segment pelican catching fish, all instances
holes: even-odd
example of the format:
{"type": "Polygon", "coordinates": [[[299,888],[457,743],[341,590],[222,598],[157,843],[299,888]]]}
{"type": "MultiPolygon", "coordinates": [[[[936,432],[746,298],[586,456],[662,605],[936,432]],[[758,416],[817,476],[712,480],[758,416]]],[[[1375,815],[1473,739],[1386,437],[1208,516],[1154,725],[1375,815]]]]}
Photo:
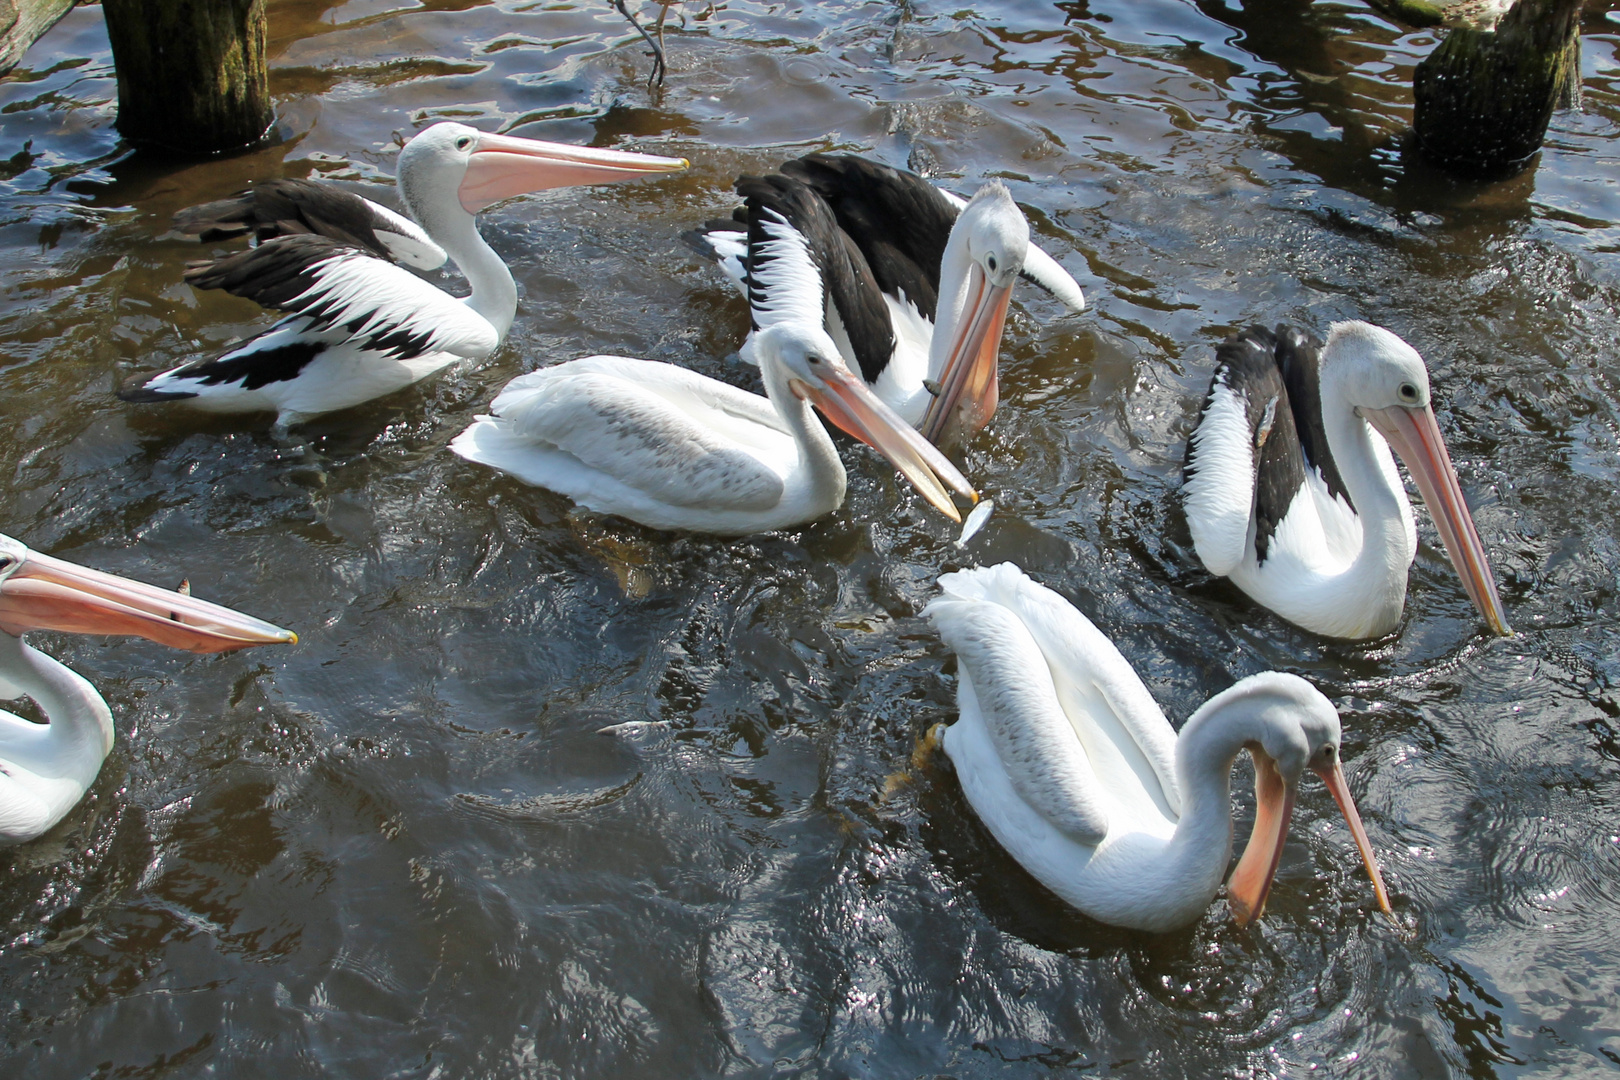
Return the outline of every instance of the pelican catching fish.
{"type": "Polygon", "coordinates": [[[1257,809],[1252,835],[1228,883],[1228,908],[1241,926],[1262,915],[1287,834],[1299,780],[1308,769],[1321,777],[1339,805],[1384,911],[1390,911],[1379,868],[1342,771],[1339,716],[1325,697],[1302,678],[1274,671],[1250,676],[1209,700],[1190,717],[1178,735],[1121,653],[1082,613],[1011,563],[944,574],[941,594],[923,611],[958,658],[958,720],[943,730],[943,744],[971,808],[1009,854],[1056,895],[1100,922],[1151,931],[1169,931],[1200,918],[1219,889],[1234,847],[1229,774],[1238,755],[1247,748],[1255,766],[1257,809]]]}
{"type": "Polygon", "coordinates": [[[1211,573],[1227,577],[1260,603],[1307,630],[1335,637],[1361,639],[1389,634],[1399,623],[1417,544],[1413,514],[1390,451],[1393,446],[1415,479],[1466,592],[1493,632],[1511,634],[1490,567],[1433,412],[1429,377],[1420,354],[1395,334],[1365,322],[1333,323],[1325,345],[1302,331],[1281,325],[1274,334],[1256,326],[1220,344],[1212,384],[1187,450],[1183,504],[1198,557],[1211,573]]]}
{"type": "MultiPolygon", "coordinates": [[[[963,441],[989,422],[998,401],[998,355],[1011,289],[1020,274],[1047,289],[1075,311],[1085,308],[1082,289],[1058,263],[1030,241],[1028,222],[1002,183],[992,180],[967,201],[936,187],[918,175],[851,155],[815,154],[785,163],[778,174],[739,177],[735,189],[744,202],[731,220],[714,221],[687,236],[697,250],[714,259],[749,299],[754,330],[815,311],[847,360],[900,416],[941,446],[963,441]],[[795,273],[775,257],[783,245],[809,250],[819,272],[814,278],[795,273]]],[[[744,343],[743,357],[752,359],[751,343],[744,343]]]]}
{"type": "Polygon", "coordinates": [[[210,240],[252,232],[261,241],[250,249],[187,269],[186,280],[197,288],[220,289],[288,314],[263,333],[219,356],[126,380],[118,395],[128,402],[181,402],[214,412],[276,411],[280,429],[315,415],[349,407],[400,390],[462,359],[487,358],[504,339],[515,317],[517,292],[510,270],[476,230],[475,214],[500,201],[526,192],[660,175],[687,168],[683,159],[560,144],[483,132],[464,124],[435,123],[410,140],[399,153],[397,182],[400,198],[415,221],[334,187],[299,181],[271,181],[233,198],[180,213],[176,226],[210,240]],[[469,280],[470,296],[455,298],[405,268],[430,269],[451,258],[469,280]]]}
{"type": "Polygon", "coordinates": [[[37,630],[82,634],[134,635],[192,652],[215,653],[268,644],[297,643],[296,634],[221,606],[80,566],[35,552],[19,541],[0,534],[0,699],[32,698],[49,720],[43,725],[0,710],[0,845],[19,844],[36,838],[58,822],[82,799],[114,743],[114,725],[107,703],[85,678],[22,641],[22,634],[37,630]]]}

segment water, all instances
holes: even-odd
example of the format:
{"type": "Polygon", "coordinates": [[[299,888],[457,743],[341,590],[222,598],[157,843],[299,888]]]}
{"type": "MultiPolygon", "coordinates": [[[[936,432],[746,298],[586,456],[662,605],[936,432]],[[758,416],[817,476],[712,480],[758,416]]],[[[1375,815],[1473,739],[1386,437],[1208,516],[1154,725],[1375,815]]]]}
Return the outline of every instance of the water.
{"type": "Polygon", "coordinates": [[[649,94],[643,50],[606,4],[271,0],[272,78],[282,141],[270,150],[195,164],[128,155],[112,131],[114,84],[99,8],[76,9],[0,88],[0,527],[56,555],[194,591],[299,630],[299,647],[199,659],[142,642],[41,638],[107,695],[121,734],[89,799],[42,842],[0,856],[0,1054],[6,1076],[52,1077],[1143,1076],[1587,1076],[1620,1069],[1620,704],[1616,698],[1620,328],[1620,3],[1590,3],[1585,16],[1585,111],[1560,115],[1535,171],[1494,185],[1454,184],[1402,156],[1411,70],[1434,38],[1400,31],[1358,3],[998,0],[987,5],[687,3],[671,9],[669,82],[649,94]],[[998,511],[969,547],[876,458],[854,450],[845,509],[800,531],[724,543],[569,517],[569,503],[458,460],[444,446],[512,375],[596,350],[654,357],[748,384],[734,351],[747,317],[725,283],[679,244],[679,230],[729,210],[731,178],[828,145],[930,169],[963,191],[1001,176],[1095,305],[1080,317],[1023,288],[1006,336],[1002,409],[964,461],[998,511]],[[1265,920],[1240,933],[1217,903],[1188,931],[1155,937],[1095,925],[1039,889],[972,818],[947,767],[912,755],[928,727],[953,715],[953,663],[917,614],[942,569],[1009,559],[1072,598],[1121,644],[1176,722],[1237,677],[1275,666],[1311,677],[1342,709],[1351,779],[1403,926],[1383,921],[1327,793],[1308,784],[1265,920]],[[220,418],[119,404],[117,380],[225,346],[264,323],[255,306],[180,283],[197,245],[165,232],[172,211],[269,175],[324,176],[388,195],[395,137],[441,117],[687,156],[681,178],[517,199],[483,218],[523,291],[515,333],[490,363],[308,426],[306,448],[276,441],[266,418],[220,418]],[[1426,521],[1401,635],[1370,647],[1330,643],[1280,623],[1198,569],[1174,499],[1183,444],[1219,338],[1242,324],[1354,317],[1390,325],[1427,355],[1449,441],[1519,636],[1485,638],[1426,521]]]}

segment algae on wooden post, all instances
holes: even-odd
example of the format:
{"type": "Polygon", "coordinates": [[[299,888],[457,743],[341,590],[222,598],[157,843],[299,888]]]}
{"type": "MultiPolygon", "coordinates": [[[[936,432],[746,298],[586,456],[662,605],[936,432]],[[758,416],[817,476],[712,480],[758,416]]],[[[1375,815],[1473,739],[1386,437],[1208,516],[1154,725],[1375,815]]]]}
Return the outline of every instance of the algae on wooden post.
{"type": "Polygon", "coordinates": [[[274,119],[267,80],[265,0],[104,0],[103,6],[116,67],[119,98],[118,130],[129,140],[190,153],[212,153],[245,146],[263,138],[274,119]]]}
{"type": "Polygon", "coordinates": [[[1467,27],[1452,28],[1434,52],[1417,66],[1414,78],[1414,129],[1421,152],[1430,160],[1451,171],[1470,174],[1500,174],[1539,150],[1554,110],[1579,79],[1578,18],[1582,0],[1521,0],[1490,30],[1467,27]]]}

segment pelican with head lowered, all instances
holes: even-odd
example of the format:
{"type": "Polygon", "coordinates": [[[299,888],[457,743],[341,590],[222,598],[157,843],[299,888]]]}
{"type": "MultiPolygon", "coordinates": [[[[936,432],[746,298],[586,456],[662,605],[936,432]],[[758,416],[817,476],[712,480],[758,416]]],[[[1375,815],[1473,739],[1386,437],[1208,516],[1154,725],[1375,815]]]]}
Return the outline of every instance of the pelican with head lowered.
{"type": "Polygon", "coordinates": [[[83,634],[134,635],[196,653],[215,653],[268,644],[297,643],[296,634],[221,606],[46,556],[7,536],[0,536],[0,698],[33,698],[50,722],[40,725],[0,710],[0,845],[32,841],[56,823],[81,800],[113,744],[114,726],[107,704],[86,679],[22,641],[22,634],[36,630],[83,634]]]}
{"type": "Polygon", "coordinates": [[[880,451],[940,512],[960,521],[953,494],[975,502],[978,495],[945,456],[891,411],[846,366],[820,325],[789,322],[760,332],[756,343],[766,394],[764,398],[670,364],[614,356],[593,356],[543,369],[513,380],[492,403],[490,415],[481,417],[452,442],[451,449],[466,459],[500,469],[528,483],[563,493],[590,510],[621,516],[653,528],[740,536],[803,524],[841,506],[847,478],[834,443],[811,409],[812,403],[846,431],[880,451]]]}
{"type": "Polygon", "coordinates": [[[1211,573],[1229,577],[1245,592],[1292,623],[1328,636],[1362,640],[1387,634],[1399,624],[1417,543],[1413,514],[1390,451],[1393,447],[1411,471],[1467,594],[1494,633],[1511,633],[1488,561],[1435,418],[1428,372],[1419,353],[1393,333],[1363,322],[1333,323],[1325,346],[1300,330],[1250,328],[1219,345],[1211,388],[1187,448],[1184,507],[1198,557],[1211,573]]]}
{"type": "Polygon", "coordinates": [[[426,128],[401,149],[397,169],[398,192],[413,221],[337,188],[300,181],[271,181],[231,199],[182,212],[176,225],[210,240],[251,232],[262,241],[248,250],[190,268],[185,278],[199,288],[219,288],[288,314],[266,331],[221,355],[125,381],[119,396],[131,402],[183,401],[194,407],[215,412],[275,411],[281,428],[318,414],[350,407],[408,386],[462,359],[484,359],[503,341],[515,318],[517,294],[511,272],[475,228],[475,214],[499,201],[528,192],[662,175],[687,168],[685,159],[567,145],[484,132],[448,121],[426,128]],[[441,264],[452,258],[472,286],[468,297],[454,298],[391,260],[424,270],[441,264]]]}
{"type": "MultiPolygon", "coordinates": [[[[1065,270],[1030,240],[1028,221],[999,180],[986,184],[969,200],[962,200],[914,174],[851,155],[816,154],[785,163],[778,174],[738,179],[735,190],[745,201],[730,221],[714,221],[686,236],[695,248],[715,260],[748,296],[755,331],[787,319],[822,321],[849,364],[858,369],[877,395],[933,442],[947,446],[963,441],[990,421],[999,397],[998,354],[1012,287],[1021,275],[1052,292],[1074,311],[1084,309],[1083,292],[1065,270]],[[813,278],[798,274],[778,257],[783,248],[808,250],[820,273],[813,278]]],[[[751,341],[741,351],[752,359],[751,341]]]]}
{"type": "Polygon", "coordinates": [[[1234,846],[1229,774],[1238,755],[1248,749],[1256,767],[1257,814],[1250,840],[1228,883],[1228,907],[1240,926],[1261,916],[1280,858],[1300,780],[1307,770],[1317,774],[1333,794],[1369,874],[1381,909],[1390,911],[1378,865],[1341,769],[1339,716],[1323,695],[1298,676],[1272,672],[1250,676],[1205,702],[1176,733],[1124,657],[1078,610],[1010,564],[947,574],[925,614],[958,658],[958,720],[943,731],[943,742],[970,806],[1002,846],[1039,881],[1067,902],[1102,922],[1151,931],[1171,930],[1200,918],[1219,889],[1234,846]]]}

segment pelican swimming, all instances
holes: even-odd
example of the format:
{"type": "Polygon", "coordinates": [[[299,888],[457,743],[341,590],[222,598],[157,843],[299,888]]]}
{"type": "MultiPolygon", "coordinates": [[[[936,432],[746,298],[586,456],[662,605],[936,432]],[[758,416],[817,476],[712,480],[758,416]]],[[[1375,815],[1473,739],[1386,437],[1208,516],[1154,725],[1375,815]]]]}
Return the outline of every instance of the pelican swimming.
{"type": "Polygon", "coordinates": [[[190,268],[185,279],[198,288],[218,288],[289,314],[259,335],[219,356],[126,380],[118,395],[130,402],[184,401],[193,407],[216,412],[275,411],[281,429],[318,414],[350,407],[408,386],[460,360],[487,358],[504,339],[515,317],[517,295],[512,273],[476,229],[475,214],[502,200],[525,192],[659,175],[687,168],[685,160],[488,134],[463,124],[434,124],[410,140],[399,153],[396,185],[415,222],[355,195],[301,181],[271,181],[237,197],[177,214],[177,227],[209,239],[254,232],[262,241],[250,249],[190,268]],[[470,296],[455,298],[391,260],[429,270],[452,258],[471,285],[470,296]]]}
{"type": "Polygon", "coordinates": [[[134,635],[198,653],[224,652],[256,645],[297,642],[297,635],[227,608],[36,553],[12,537],[0,535],[0,699],[32,698],[49,719],[47,724],[37,724],[0,709],[0,846],[31,841],[53,826],[81,800],[114,743],[113,721],[106,702],[85,678],[21,641],[23,633],[34,630],[87,634],[134,635]]]}
{"type": "Polygon", "coordinates": [[[1346,819],[1384,911],[1390,910],[1378,866],[1341,769],[1339,715],[1321,693],[1297,676],[1274,672],[1252,675],[1210,699],[1190,717],[1178,736],[1124,657],[1082,613],[1011,563],[942,575],[942,593],[923,610],[958,659],[958,719],[943,732],[943,745],[972,809],[1009,854],[1056,895],[1101,922],[1153,931],[1171,930],[1200,918],[1217,892],[1231,858],[1233,835],[1229,774],[1240,751],[1250,751],[1256,771],[1257,812],[1253,832],[1228,885],[1228,907],[1241,925],[1261,916],[1285,840],[1299,779],[1308,768],[1323,779],[1346,819]]]}
{"type": "Polygon", "coordinates": [[[612,356],[589,356],[513,379],[492,404],[491,411],[456,437],[450,448],[463,457],[565,495],[590,510],[622,516],[652,528],[735,535],[774,530],[808,522],[841,506],[847,478],[834,443],[809,406],[814,403],[843,429],[882,452],[932,504],[954,520],[961,520],[950,493],[976,500],[972,487],[940,452],[876,398],[848,368],[819,324],[781,323],[760,331],[756,343],[766,394],[763,398],[671,364],[612,356]]]}
{"type": "Polygon", "coordinates": [[[1364,322],[1333,323],[1325,345],[1294,327],[1251,328],[1220,344],[1210,391],[1187,449],[1184,506],[1197,555],[1211,573],[1228,577],[1251,597],[1293,623],[1323,635],[1360,640],[1387,634],[1399,624],[1417,541],[1413,514],[1389,449],[1393,446],[1414,477],[1465,590],[1494,633],[1511,634],[1485,551],[1467,507],[1432,409],[1429,378],[1420,354],[1395,334],[1364,322]]]}
{"type": "Polygon", "coordinates": [[[966,439],[990,421],[998,401],[998,355],[1011,288],[1020,274],[1046,288],[1075,311],[1084,308],[1083,291],[1057,262],[1030,242],[1028,222],[999,180],[983,185],[971,200],[963,200],[915,175],[852,155],[815,154],[783,164],[780,174],[739,178],[735,190],[745,201],[730,221],[714,221],[687,236],[698,250],[716,260],[748,297],[755,330],[817,309],[847,362],[858,369],[879,397],[932,441],[947,445],[966,439]],[[815,279],[787,272],[774,256],[782,245],[808,248],[821,272],[815,279]]]}

